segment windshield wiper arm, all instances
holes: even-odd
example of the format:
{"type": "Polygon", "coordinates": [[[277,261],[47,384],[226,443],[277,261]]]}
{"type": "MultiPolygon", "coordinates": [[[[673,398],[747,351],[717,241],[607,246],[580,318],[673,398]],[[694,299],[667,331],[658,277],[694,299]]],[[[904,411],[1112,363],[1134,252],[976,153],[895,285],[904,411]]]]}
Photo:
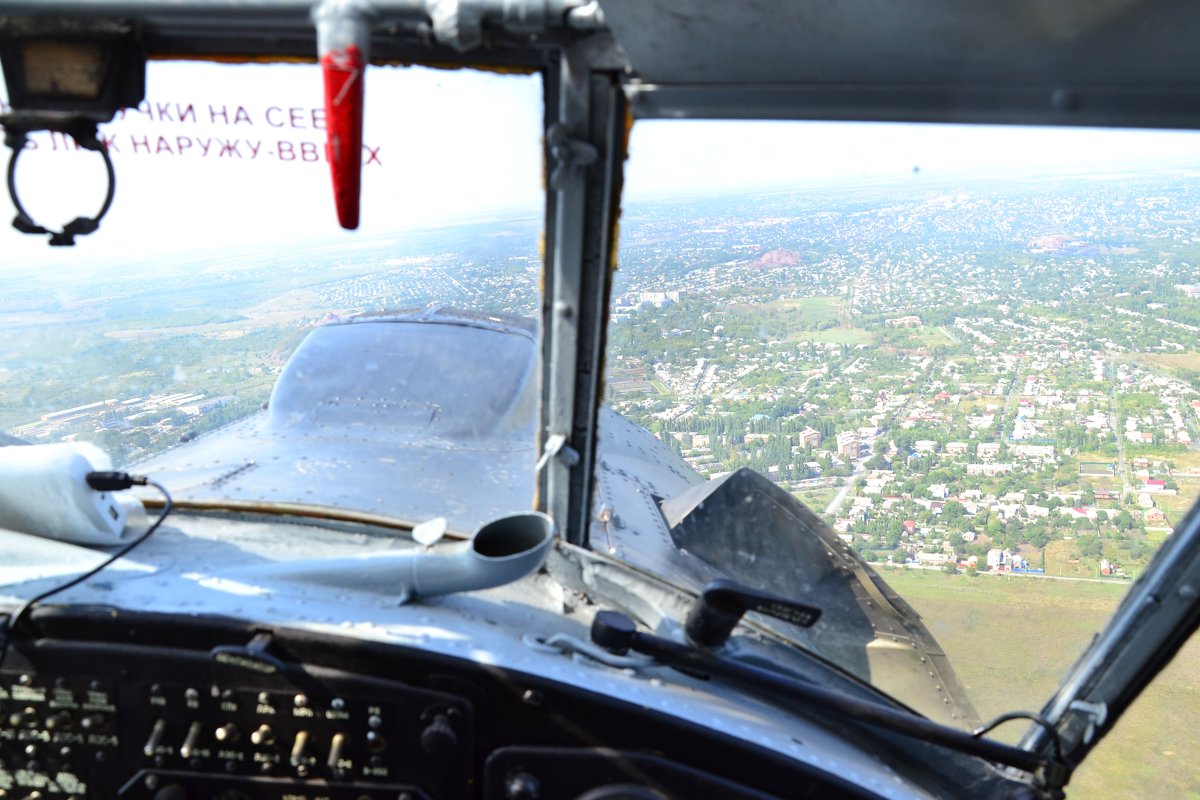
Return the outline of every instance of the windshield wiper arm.
{"type": "Polygon", "coordinates": [[[597,613],[591,628],[591,637],[594,643],[615,654],[623,655],[631,650],[654,658],[660,662],[691,675],[699,674],[719,677],[761,689],[767,689],[841,713],[847,717],[898,733],[1017,768],[1041,776],[1059,766],[1042,755],[976,736],[929,720],[924,717],[813,684],[758,666],[721,657],[712,653],[650,634],[638,632],[633,620],[619,612],[603,611],[597,613]]]}
{"type": "Polygon", "coordinates": [[[716,580],[707,584],[690,611],[685,624],[685,633],[690,641],[705,648],[717,647],[727,641],[733,630],[746,612],[757,612],[800,627],[812,627],[823,613],[820,608],[747,587],[728,580],[716,580]]]}

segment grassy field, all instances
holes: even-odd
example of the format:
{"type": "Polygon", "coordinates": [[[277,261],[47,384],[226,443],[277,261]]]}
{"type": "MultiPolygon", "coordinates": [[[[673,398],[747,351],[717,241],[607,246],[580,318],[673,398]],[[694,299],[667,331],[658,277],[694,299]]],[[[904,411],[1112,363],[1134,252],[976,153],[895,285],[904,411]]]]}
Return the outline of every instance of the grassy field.
{"type": "Polygon", "coordinates": [[[769,310],[786,310],[801,316],[808,324],[816,324],[832,321],[838,321],[844,312],[845,302],[843,298],[834,296],[821,296],[817,297],[779,300],[764,305],[769,310]]]}
{"type": "MultiPolygon", "coordinates": [[[[919,612],[944,649],[984,720],[1010,710],[1039,710],[1078,655],[1101,628],[1128,588],[1124,585],[1049,580],[1019,577],[949,576],[939,572],[887,570],[883,573],[888,582],[919,612]]],[[[1077,772],[1068,788],[1069,798],[1200,798],[1200,641],[1192,640],[1118,723],[1077,772]]],[[[1002,727],[998,737],[1013,742],[1024,732],[1020,722],[1002,727]]]]}
{"type": "Polygon", "coordinates": [[[1048,543],[1045,549],[1046,560],[1045,567],[1047,574],[1070,577],[1084,577],[1093,578],[1098,577],[1098,563],[1089,563],[1079,554],[1077,542],[1073,539],[1053,541],[1048,543]]]}
{"type": "Polygon", "coordinates": [[[822,487],[820,488],[794,491],[793,494],[815,513],[820,515],[833,499],[839,490],[839,487],[822,487]]]}
{"type": "Polygon", "coordinates": [[[1126,447],[1126,459],[1141,458],[1173,462],[1174,468],[1180,470],[1200,466],[1200,451],[1187,449],[1180,446],[1169,448],[1155,447],[1148,445],[1143,446],[1137,445],[1130,445],[1126,447]]]}
{"type": "Polygon", "coordinates": [[[914,338],[924,346],[928,348],[939,346],[952,346],[956,343],[948,337],[940,328],[927,326],[914,332],[914,338]]]}
{"type": "Polygon", "coordinates": [[[848,327],[838,327],[819,331],[801,330],[792,332],[791,339],[797,342],[810,342],[841,344],[867,344],[874,341],[872,334],[862,328],[848,327]]]}
{"type": "Polygon", "coordinates": [[[1139,353],[1129,355],[1130,360],[1154,368],[1164,369],[1177,374],[1182,371],[1200,371],[1200,353],[1191,352],[1187,353],[1139,353]]]}
{"type": "Polygon", "coordinates": [[[1179,494],[1172,496],[1158,496],[1154,498],[1156,506],[1162,509],[1172,525],[1177,525],[1195,503],[1200,492],[1200,482],[1195,479],[1180,479],[1178,483],[1179,487],[1179,494]]]}
{"type": "Polygon", "coordinates": [[[740,304],[731,306],[729,310],[740,315],[782,322],[786,327],[788,340],[794,343],[810,342],[854,345],[874,342],[873,334],[863,329],[849,325],[845,318],[845,300],[834,295],[805,298],[784,299],[753,305],[740,304]],[[823,326],[830,326],[819,330],[823,326]]]}

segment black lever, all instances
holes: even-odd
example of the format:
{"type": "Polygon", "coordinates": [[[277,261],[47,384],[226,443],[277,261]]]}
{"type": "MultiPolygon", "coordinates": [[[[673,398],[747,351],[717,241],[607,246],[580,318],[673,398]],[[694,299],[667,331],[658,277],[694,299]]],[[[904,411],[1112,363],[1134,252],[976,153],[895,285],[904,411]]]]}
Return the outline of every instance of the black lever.
{"type": "Polygon", "coordinates": [[[610,652],[621,655],[632,651],[650,656],[660,663],[692,676],[707,678],[724,678],[766,693],[773,699],[786,698],[799,707],[814,708],[828,716],[840,715],[912,737],[1019,768],[1034,773],[1056,763],[1037,754],[985,738],[975,738],[972,734],[931,721],[911,711],[890,705],[886,701],[866,699],[760,666],[722,657],[711,652],[639,631],[632,619],[619,612],[604,610],[595,615],[591,629],[592,642],[610,652]]]}
{"type": "Polygon", "coordinates": [[[220,664],[261,674],[274,674],[284,670],[284,662],[267,652],[272,640],[271,634],[266,632],[258,632],[246,646],[231,645],[221,645],[213,648],[210,653],[214,661],[220,664]]]}
{"type": "Polygon", "coordinates": [[[685,631],[689,639],[696,644],[708,648],[719,646],[728,640],[734,628],[747,611],[762,613],[785,622],[803,627],[812,627],[821,616],[821,609],[762,591],[754,590],[726,580],[718,580],[709,583],[692,606],[685,623],[685,631]]]}

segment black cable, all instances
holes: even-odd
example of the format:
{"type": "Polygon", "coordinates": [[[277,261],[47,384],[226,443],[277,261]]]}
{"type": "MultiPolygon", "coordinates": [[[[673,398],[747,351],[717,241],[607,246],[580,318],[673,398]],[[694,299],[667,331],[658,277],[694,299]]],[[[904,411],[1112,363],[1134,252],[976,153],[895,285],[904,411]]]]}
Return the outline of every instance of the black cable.
{"type": "Polygon", "coordinates": [[[970,735],[964,731],[937,723],[916,714],[815,684],[753,664],[731,660],[654,635],[636,632],[634,621],[617,612],[601,611],[595,617],[591,632],[593,642],[619,655],[629,650],[652,656],[659,661],[686,674],[722,677],[806,703],[816,704],[823,709],[911,737],[1035,773],[1047,766],[1045,757],[1007,744],[970,735]]]}
{"type": "Polygon", "coordinates": [[[1063,754],[1061,738],[1056,727],[1042,716],[1033,712],[1015,711],[1000,715],[988,723],[974,730],[971,735],[975,738],[979,738],[1004,723],[1015,720],[1022,719],[1034,722],[1046,731],[1052,742],[1056,760],[1061,763],[1063,759],[1063,754]]]}
{"type": "MultiPolygon", "coordinates": [[[[122,472],[88,472],[86,479],[89,486],[95,491],[120,491],[136,485],[149,485],[158,490],[165,498],[164,506],[157,518],[143,534],[131,541],[94,568],[38,595],[27,601],[11,619],[8,626],[9,638],[19,627],[35,605],[54,595],[83,583],[129,553],[149,538],[160,526],[173,509],[173,500],[167,489],[157,482],[143,476],[137,476],[122,472]]],[[[0,645],[0,660],[3,656],[3,647],[0,645]]]]}

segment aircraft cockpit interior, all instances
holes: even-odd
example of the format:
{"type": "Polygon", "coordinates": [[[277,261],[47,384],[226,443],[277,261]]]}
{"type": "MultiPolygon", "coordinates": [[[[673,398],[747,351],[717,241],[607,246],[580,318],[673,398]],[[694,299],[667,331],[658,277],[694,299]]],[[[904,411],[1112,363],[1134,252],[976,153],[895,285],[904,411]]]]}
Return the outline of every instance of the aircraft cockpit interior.
{"type": "MultiPolygon", "coordinates": [[[[1200,622],[1200,520],[1187,497],[1200,452],[1200,314],[1191,161],[1147,167],[1116,187],[1112,162],[1087,178],[1029,177],[1005,161],[1032,125],[1047,131],[1038,166],[1105,153],[1096,129],[1188,159],[1200,120],[1200,69],[1192,56],[1200,9],[1179,3],[1006,0],[985,8],[932,1],[750,4],[677,0],[0,0],[0,116],[13,221],[0,250],[0,800],[642,800],[808,798],[1073,798],[1073,774],[1178,652],[1200,622]],[[952,185],[938,165],[969,153],[1009,184],[952,185]],[[1082,610],[1043,616],[1022,586],[1052,604],[1074,591],[1082,610]],[[941,621],[926,606],[967,608],[994,594],[992,611],[941,621]],[[960,644],[961,627],[1000,630],[974,653],[960,644]],[[905,165],[875,182],[875,142],[905,165]],[[974,147],[941,144],[969,127],[986,128],[974,147]],[[776,136],[783,125],[807,124],[810,145],[776,136]],[[751,187],[748,163],[770,179],[751,187]]],[[[1195,792],[1200,774],[1183,765],[1170,786],[1195,792]]],[[[1140,748],[1121,728],[1103,747],[1140,748]]]]}

